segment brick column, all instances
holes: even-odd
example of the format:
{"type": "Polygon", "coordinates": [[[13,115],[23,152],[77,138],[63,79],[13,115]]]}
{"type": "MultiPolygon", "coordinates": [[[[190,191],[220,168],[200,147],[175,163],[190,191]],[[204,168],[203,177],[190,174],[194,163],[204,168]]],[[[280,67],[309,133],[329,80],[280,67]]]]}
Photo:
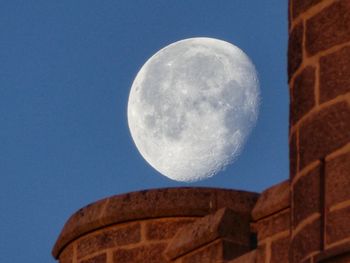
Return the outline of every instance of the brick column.
{"type": "Polygon", "coordinates": [[[346,252],[350,250],[350,113],[350,0],[289,0],[289,31],[288,70],[290,93],[290,174],[291,196],[291,226],[292,232],[290,250],[290,262],[331,262],[326,259],[336,257],[340,260],[345,260],[346,252]]]}

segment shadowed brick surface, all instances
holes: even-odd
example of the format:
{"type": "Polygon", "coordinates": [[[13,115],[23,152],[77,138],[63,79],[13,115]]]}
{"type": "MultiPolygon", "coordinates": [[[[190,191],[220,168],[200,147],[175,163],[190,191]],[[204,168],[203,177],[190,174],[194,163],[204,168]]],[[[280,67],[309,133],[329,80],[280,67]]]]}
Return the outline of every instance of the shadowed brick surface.
{"type": "Polygon", "coordinates": [[[293,263],[299,263],[301,259],[302,259],[306,256],[312,252],[319,251],[320,249],[320,221],[319,219],[307,225],[297,233],[297,235],[292,239],[291,243],[291,247],[290,262],[293,263]]]}
{"type": "Polygon", "coordinates": [[[301,177],[299,179],[295,184],[293,188],[293,204],[294,208],[293,219],[293,226],[295,227],[303,220],[314,213],[320,212],[320,167],[316,166],[313,170],[309,171],[308,173],[301,177]]]}
{"type": "Polygon", "coordinates": [[[345,47],[340,50],[333,53],[327,56],[321,57],[320,62],[320,101],[324,102],[334,98],[339,95],[346,94],[344,93],[350,92],[350,47],[345,47]]]}
{"type": "Polygon", "coordinates": [[[223,262],[223,260],[229,260],[239,256],[249,251],[246,246],[237,246],[237,244],[224,240],[218,240],[214,242],[209,244],[202,248],[182,257],[182,263],[204,263],[223,262]]]}
{"type": "Polygon", "coordinates": [[[254,250],[241,256],[237,258],[227,262],[228,263],[257,263],[257,252],[258,251],[254,250]]]}
{"type": "Polygon", "coordinates": [[[272,251],[270,263],[287,263],[289,259],[288,256],[289,256],[288,251],[289,247],[290,239],[289,237],[285,237],[272,242],[271,247],[271,251],[272,251]]]}
{"type": "Polygon", "coordinates": [[[300,65],[302,61],[302,50],[303,32],[304,28],[302,23],[299,23],[293,30],[291,34],[290,33],[288,52],[288,73],[289,79],[291,78],[294,73],[298,68],[300,65]]]}
{"type": "Polygon", "coordinates": [[[350,200],[350,152],[346,153],[338,156],[326,162],[326,204],[328,207],[335,204],[339,202],[344,202],[342,201],[350,200]]]}
{"type": "Polygon", "coordinates": [[[180,228],[193,222],[196,219],[190,219],[184,218],[182,219],[173,219],[164,221],[164,220],[160,221],[158,220],[154,221],[150,221],[146,223],[146,238],[149,240],[159,240],[172,238],[180,228]]]}
{"type": "Polygon", "coordinates": [[[113,262],[116,263],[134,263],[138,262],[147,263],[163,263],[167,262],[165,258],[162,255],[163,251],[165,248],[165,244],[160,243],[158,244],[153,244],[134,248],[126,249],[118,249],[114,252],[113,257],[113,262]]]}
{"type": "Polygon", "coordinates": [[[106,254],[100,254],[102,255],[98,255],[93,257],[92,258],[80,261],[79,263],[107,263],[107,259],[106,254]]]}
{"type": "Polygon", "coordinates": [[[61,263],[73,263],[73,246],[71,243],[70,245],[66,247],[64,251],[60,254],[59,261],[61,263]]]}
{"type": "Polygon", "coordinates": [[[259,241],[272,236],[276,234],[284,231],[289,230],[290,224],[290,209],[286,209],[282,211],[267,218],[261,220],[256,223],[256,225],[258,232],[258,239],[259,241]]]}
{"type": "Polygon", "coordinates": [[[341,240],[345,238],[350,237],[350,222],[349,224],[350,216],[350,206],[348,206],[348,207],[331,212],[327,214],[326,225],[326,241],[328,244],[341,240]]]}
{"type": "Polygon", "coordinates": [[[297,164],[298,153],[297,148],[296,133],[295,131],[292,135],[289,147],[289,155],[290,173],[290,178],[293,179],[298,169],[297,164]]]}
{"type": "Polygon", "coordinates": [[[301,169],[313,161],[320,159],[349,142],[350,138],[350,107],[348,103],[344,102],[340,102],[327,107],[312,116],[304,122],[300,129],[300,167],[301,169]]]}
{"type": "Polygon", "coordinates": [[[135,243],[139,242],[141,237],[140,230],[140,223],[135,223],[133,224],[129,224],[125,226],[117,226],[113,228],[108,228],[98,232],[96,234],[92,234],[82,238],[82,239],[78,240],[77,245],[77,257],[78,259],[98,251],[101,250],[113,247],[135,243]]]}
{"type": "Polygon", "coordinates": [[[294,84],[292,88],[291,109],[291,120],[292,124],[294,124],[309,111],[315,106],[314,90],[315,80],[315,68],[308,65],[295,79],[294,84]]]}
{"type": "Polygon", "coordinates": [[[315,257],[315,262],[330,263],[346,263],[350,262],[350,243],[349,241],[339,245],[326,250],[321,253],[315,257]]]}
{"type": "Polygon", "coordinates": [[[214,214],[201,218],[179,230],[179,231],[171,241],[167,248],[166,255],[169,259],[173,259],[185,254],[219,238],[224,238],[242,246],[249,248],[250,246],[250,232],[249,219],[238,215],[233,211],[225,208],[219,210],[214,214]]]}
{"type": "Polygon", "coordinates": [[[289,180],[282,182],[271,187],[265,190],[260,196],[252,212],[252,216],[254,221],[256,221],[262,218],[275,213],[279,211],[289,207],[290,203],[289,186],[289,180]]]}
{"type": "Polygon", "coordinates": [[[292,3],[293,9],[292,7],[293,18],[295,18],[301,14],[302,13],[306,11],[311,7],[323,1],[321,0],[293,0],[293,5],[292,3]]]}
{"type": "Polygon", "coordinates": [[[344,43],[350,40],[350,0],[338,0],[333,4],[329,7],[326,8],[316,15],[307,21],[306,26],[306,48],[308,53],[312,55],[318,52],[329,48],[335,45],[344,43]]]}

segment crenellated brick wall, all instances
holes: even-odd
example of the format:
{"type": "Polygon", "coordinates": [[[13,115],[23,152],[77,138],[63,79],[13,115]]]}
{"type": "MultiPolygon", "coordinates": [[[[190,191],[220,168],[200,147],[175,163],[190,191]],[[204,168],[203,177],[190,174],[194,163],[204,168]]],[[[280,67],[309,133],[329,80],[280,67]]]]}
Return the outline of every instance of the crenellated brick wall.
{"type": "MultiPolygon", "coordinates": [[[[288,56],[288,69],[290,93],[290,163],[291,205],[291,235],[290,262],[319,262],[326,257],[343,253],[350,242],[350,123],[350,0],[289,0],[289,27],[290,34],[288,56]]],[[[331,262],[350,262],[344,259],[337,261],[333,258],[331,262]]]]}
{"type": "Polygon", "coordinates": [[[290,176],[289,180],[268,188],[260,194],[242,191],[205,188],[182,188],[149,190],[111,197],[94,203],[78,211],[66,223],[53,249],[53,255],[61,263],[216,263],[350,263],[350,0],[289,0],[289,23],[288,78],[290,94],[290,132],[289,136],[290,176]]]}

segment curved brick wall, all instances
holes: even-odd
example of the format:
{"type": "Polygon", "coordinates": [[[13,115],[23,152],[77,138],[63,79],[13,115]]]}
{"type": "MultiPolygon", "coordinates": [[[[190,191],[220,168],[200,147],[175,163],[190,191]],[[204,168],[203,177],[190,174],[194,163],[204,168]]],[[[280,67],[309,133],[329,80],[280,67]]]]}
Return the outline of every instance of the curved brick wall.
{"type": "Polygon", "coordinates": [[[349,222],[350,214],[350,82],[350,0],[289,0],[289,33],[288,68],[290,92],[290,174],[291,196],[291,227],[292,229],[289,262],[350,262],[346,251],[350,251],[350,226],[349,222]],[[338,256],[330,261],[326,258],[338,256]]]}
{"type": "MultiPolygon", "coordinates": [[[[176,261],[170,262],[194,262],[189,259],[182,261],[176,259],[177,250],[186,251],[186,247],[195,247],[197,242],[199,247],[206,244],[199,244],[202,240],[215,241],[209,248],[201,248],[199,253],[186,258],[194,259],[208,255],[205,253],[221,253],[223,258],[228,251],[232,251],[233,234],[237,232],[242,237],[242,226],[240,231],[234,231],[230,222],[227,228],[228,221],[236,220],[237,225],[246,226],[249,240],[249,224],[251,211],[259,194],[249,192],[219,189],[203,188],[171,188],[165,189],[151,190],[136,192],[115,196],[99,201],[77,211],[66,223],[53,249],[53,256],[62,263],[104,263],[119,262],[123,263],[130,262],[168,262],[163,253],[178,230],[188,225],[189,229],[184,231],[185,240],[179,236],[174,248],[168,248],[168,254],[173,255],[176,261]],[[186,231],[193,232],[193,241],[187,239],[186,231]],[[197,225],[189,225],[196,220],[212,213],[209,217],[199,220],[197,225]],[[231,240],[217,239],[221,236],[226,236],[231,240]],[[197,233],[202,233],[200,238],[196,240],[197,233]],[[210,234],[204,231],[208,227],[210,234]],[[218,210],[223,207],[227,210],[218,210]]],[[[250,249],[247,247],[242,253],[250,249]]]]}

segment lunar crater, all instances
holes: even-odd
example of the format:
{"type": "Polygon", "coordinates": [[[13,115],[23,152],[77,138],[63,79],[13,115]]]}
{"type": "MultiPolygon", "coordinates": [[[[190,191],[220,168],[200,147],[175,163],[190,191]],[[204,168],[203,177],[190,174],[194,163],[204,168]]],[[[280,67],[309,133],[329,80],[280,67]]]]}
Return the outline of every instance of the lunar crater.
{"type": "Polygon", "coordinates": [[[166,47],[158,52],[148,60],[137,75],[131,89],[128,105],[128,121],[131,134],[137,148],[148,163],[162,174],[173,180],[191,182],[208,178],[216,174],[234,161],[240,153],[249,134],[257,119],[260,94],[258,79],[254,65],[246,55],[237,47],[227,42],[215,39],[205,38],[193,38],[177,42],[166,47]]]}

